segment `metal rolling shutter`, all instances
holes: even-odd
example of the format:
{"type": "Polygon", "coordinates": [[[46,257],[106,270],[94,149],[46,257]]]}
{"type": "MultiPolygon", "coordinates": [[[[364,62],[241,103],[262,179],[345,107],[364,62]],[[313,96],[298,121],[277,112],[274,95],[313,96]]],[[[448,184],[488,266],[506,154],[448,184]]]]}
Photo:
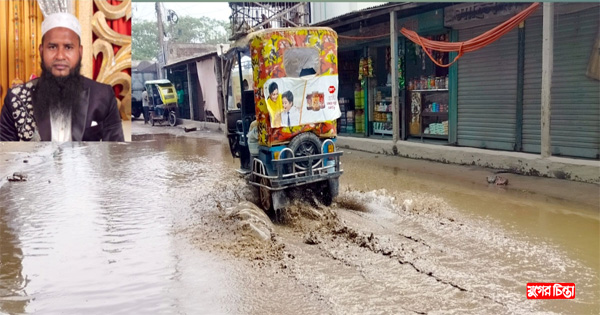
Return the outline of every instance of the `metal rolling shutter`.
{"type": "MultiPolygon", "coordinates": [[[[594,41],[599,31],[599,9],[592,9],[555,17],[554,61],[551,108],[551,130],[552,154],[577,157],[598,158],[600,151],[600,83],[585,76],[587,66],[594,41]]],[[[542,61],[542,17],[538,16],[526,20],[524,100],[523,139],[523,152],[540,153],[540,116],[542,61]]]]}
{"type": "Polygon", "coordinates": [[[523,110],[523,116],[522,151],[532,153],[541,153],[541,87],[542,65],[542,16],[538,17],[532,17],[526,20],[525,25],[525,47],[524,70],[523,110]]]}
{"type": "MultiPolygon", "coordinates": [[[[518,42],[518,31],[514,29],[497,41],[486,47],[477,51],[465,54],[458,63],[458,118],[457,129],[458,145],[483,148],[506,150],[514,150],[515,145],[517,80],[518,42]]],[[[497,25],[487,25],[468,29],[459,30],[459,41],[464,41],[479,35],[497,25]]]]}
{"type": "Polygon", "coordinates": [[[594,8],[566,15],[561,15],[555,18],[554,61],[551,102],[551,132],[552,154],[558,155],[595,158],[599,159],[600,149],[600,82],[596,80],[586,77],[586,71],[594,42],[599,33],[599,8],[594,8]]]}

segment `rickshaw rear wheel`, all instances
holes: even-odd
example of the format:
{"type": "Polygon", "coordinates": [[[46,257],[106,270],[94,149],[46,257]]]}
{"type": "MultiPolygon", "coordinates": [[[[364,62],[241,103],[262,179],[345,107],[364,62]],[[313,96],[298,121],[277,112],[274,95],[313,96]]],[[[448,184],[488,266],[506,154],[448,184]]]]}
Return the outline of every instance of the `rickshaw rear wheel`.
{"type": "MultiPolygon", "coordinates": [[[[259,186],[259,197],[262,209],[263,208],[266,212],[270,212],[273,211],[273,206],[272,195],[270,190],[266,188],[261,186],[260,188],[259,186]]],[[[260,177],[260,184],[266,186],[270,186],[270,180],[264,177],[260,177]]]]}
{"type": "MultiPolygon", "coordinates": [[[[314,133],[310,132],[305,132],[300,134],[293,138],[290,142],[289,147],[292,151],[294,153],[294,157],[301,157],[313,155],[320,154],[321,147],[321,143],[318,137],[314,133]]],[[[294,164],[302,169],[306,168],[308,165],[308,161],[300,162],[294,164]]],[[[312,165],[313,167],[319,164],[321,160],[314,160],[312,165]]]]}
{"type": "Polygon", "coordinates": [[[323,182],[320,192],[318,195],[320,200],[319,201],[326,206],[330,206],[333,202],[334,198],[338,195],[339,191],[339,177],[334,179],[329,179],[323,182]]]}
{"type": "Polygon", "coordinates": [[[169,113],[168,120],[170,126],[174,127],[176,125],[177,119],[176,115],[174,111],[170,111],[169,113]]]}

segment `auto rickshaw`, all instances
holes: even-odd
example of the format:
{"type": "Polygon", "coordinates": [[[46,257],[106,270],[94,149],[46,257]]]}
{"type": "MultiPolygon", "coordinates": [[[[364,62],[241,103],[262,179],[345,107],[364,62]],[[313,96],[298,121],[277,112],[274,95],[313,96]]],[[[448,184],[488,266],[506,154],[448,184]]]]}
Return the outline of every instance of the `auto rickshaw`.
{"type": "Polygon", "coordinates": [[[145,81],[146,92],[147,91],[150,104],[150,121],[152,126],[154,126],[156,122],[162,125],[163,122],[168,122],[170,126],[175,126],[177,122],[177,98],[176,89],[170,81],[165,79],[145,81]]]}
{"type": "Polygon", "coordinates": [[[287,192],[292,188],[311,189],[324,205],[329,205],[338,194],[339,178],[343,172],[341,168],[340,157],[344,153],[336,149],[336,119],[341,116],[338,99],[337,34],[333,29],[322,27],[267,29],[251,33],[236,42],[226,54],[228,74],[227,134],[232,155],[240,160],[239,172],[245,176],[250,184],[257,187],[262,208],[268,212],[284,209],[289,200],[287,192]],[[252,75],[249,83],[246,75],[250,70],[252,75]]]}

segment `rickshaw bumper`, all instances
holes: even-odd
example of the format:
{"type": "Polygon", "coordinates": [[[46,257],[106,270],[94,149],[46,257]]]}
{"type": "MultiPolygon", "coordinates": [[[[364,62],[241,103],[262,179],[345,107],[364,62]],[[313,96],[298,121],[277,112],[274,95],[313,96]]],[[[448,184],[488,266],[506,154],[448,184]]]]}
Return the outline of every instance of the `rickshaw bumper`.
{"type": "Polygon", "coordinates": [[[334,152],[302,157],[297,157],[281,159],[271,161],[276,171],[275,175],[269,176],[263,162],[257,158],[254,159],[249,183],[254,186],[266,188],[271,191],[278,191],[328,180],[338,179],[343,173],[339,159],[343,151],[334,152]],[[300,162],[308,162],[307,167],[303,168],[296,166],[300,162]],[[314,164],[315,160],[320,162],[314,164]],[[267,181],[261,180],[266,178],[267,181]],[[268,182],[268,185],[263,184],[268,182]]]}

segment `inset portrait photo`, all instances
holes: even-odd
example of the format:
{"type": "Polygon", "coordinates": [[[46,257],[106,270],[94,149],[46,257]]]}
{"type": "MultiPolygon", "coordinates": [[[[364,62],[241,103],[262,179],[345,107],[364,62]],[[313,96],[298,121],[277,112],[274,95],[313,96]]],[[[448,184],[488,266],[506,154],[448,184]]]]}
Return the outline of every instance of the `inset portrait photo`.
{"type": "Polygon", "coordinates": [[[8,0],[0,2],[0,28],[7,30],[0,40],[0,69],[7,72],[0,74],[0,91],[2,98],[0,105],[0,141],[50,141],[59,142],[82,141],[131,141],[131,13],[127,1],[117,9],[112,3],[100,1],[95,7],[91,1],[18,1],[8,0]],[[101,19],[92,28],[92,16],[101,19]]]}

